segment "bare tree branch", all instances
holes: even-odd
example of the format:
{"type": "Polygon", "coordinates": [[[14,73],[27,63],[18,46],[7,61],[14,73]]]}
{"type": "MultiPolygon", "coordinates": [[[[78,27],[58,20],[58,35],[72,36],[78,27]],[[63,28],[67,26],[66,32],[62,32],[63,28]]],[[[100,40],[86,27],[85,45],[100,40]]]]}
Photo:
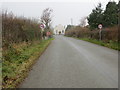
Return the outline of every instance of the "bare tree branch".
{"type": "Polygon", "coordinates": [[[87,17],[84,17],[80,19],[80,26],[83,27],[86,25],[86,21],[87,17]]]}
{"type": "Polygon", "coordinates": [[[50,24],[52,20],[51,13],[52,11],[53,13],[53,10],[49,8],[47,8],[44,10],[43,11],[41,18],[41,23],[45,24],[47,30],[48,29],[50,28],[50,24]]]}

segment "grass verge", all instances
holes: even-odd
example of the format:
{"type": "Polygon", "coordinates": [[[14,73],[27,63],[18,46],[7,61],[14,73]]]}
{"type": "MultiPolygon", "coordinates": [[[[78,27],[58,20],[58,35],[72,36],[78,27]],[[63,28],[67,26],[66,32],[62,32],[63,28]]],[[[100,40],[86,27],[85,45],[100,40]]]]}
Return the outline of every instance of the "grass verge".
{"type": "Polygon", "coordinates": [[[120,46],[119,48],[120,44],[120,43],[116,42],[114,42],[110,40],[109,43],[108,43],[94,39],[84,38],[75,38],[78,39],[86,41],[96,44],[107,47],[112,49],[119,50],[120,50],[120,46]]]}
{"type": "Polygon", "coordinates": [[[53,41],[53,38],[50,39],[41,41],[42,42],[38,42],[30,45],[27,45],[23,47],[16,48],[10,47],[11,48],[7,51],[3,53],[5,53],[2,64],[2,88],[14,88],[18,86],[24,79],[28,74],[29,71],[31,67],[43,52],[47,47],[50,43],[52,39],[53,41]]]}

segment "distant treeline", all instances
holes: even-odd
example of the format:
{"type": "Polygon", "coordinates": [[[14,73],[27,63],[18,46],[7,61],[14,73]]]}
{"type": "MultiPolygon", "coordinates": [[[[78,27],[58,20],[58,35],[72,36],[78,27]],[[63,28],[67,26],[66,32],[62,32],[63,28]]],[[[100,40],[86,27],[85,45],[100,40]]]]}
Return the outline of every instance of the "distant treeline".
{"type": "Polygon", "coordinates": [[[23,42],[23,41],[28,42],[32,41],[36,39],[36,40],[40,40],[42,38],[41,29],[39,28],[39,24],[37,20],[35,19],[30,19],[23,17],[18,17],[14,15],[13,14],[12,12],[8,13],[7,11],[2,11],[2,33],[3,47],[6,46],[8,46],[8,44],[23,42]]]}

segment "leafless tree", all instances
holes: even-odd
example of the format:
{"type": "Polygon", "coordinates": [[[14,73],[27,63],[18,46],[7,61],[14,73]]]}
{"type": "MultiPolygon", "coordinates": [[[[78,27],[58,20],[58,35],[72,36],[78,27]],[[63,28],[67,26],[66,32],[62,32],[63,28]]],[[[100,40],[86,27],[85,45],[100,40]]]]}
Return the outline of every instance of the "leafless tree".
{"type": "Polygon", "coordinates": [[[82,17],[80,20],[80,26],[83,27],[86,25],[86,21],[87,17],[82,17]]]}
{"type": "Polygon", "coordinates": [[[41,17],[41,24],[42,22],[45,26],[47,30],[48,28],[49,30],[51,22],[52,18],[51,16],[51,12],[53,12],[53,10],[49,8],[45,8],[47,9],[44,9],[41,17]]]}

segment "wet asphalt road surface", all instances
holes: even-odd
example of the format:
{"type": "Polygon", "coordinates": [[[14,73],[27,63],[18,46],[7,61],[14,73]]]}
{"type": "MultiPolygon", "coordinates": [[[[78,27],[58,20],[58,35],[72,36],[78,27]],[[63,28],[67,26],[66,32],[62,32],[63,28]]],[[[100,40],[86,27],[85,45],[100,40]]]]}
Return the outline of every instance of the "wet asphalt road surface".
{"type": "Polygon", "coordinates": [[[50,45],[48,47],[43,54],[36,63],[33,67],[29,74],[29,75],[25,80],[20,86],[20,88],[117,88],[118,86],[118,51],[101,46],[90,43],[85,41],[79,40],[73,38],[67,37],[61,35],[57,35],[50,45]]]}

